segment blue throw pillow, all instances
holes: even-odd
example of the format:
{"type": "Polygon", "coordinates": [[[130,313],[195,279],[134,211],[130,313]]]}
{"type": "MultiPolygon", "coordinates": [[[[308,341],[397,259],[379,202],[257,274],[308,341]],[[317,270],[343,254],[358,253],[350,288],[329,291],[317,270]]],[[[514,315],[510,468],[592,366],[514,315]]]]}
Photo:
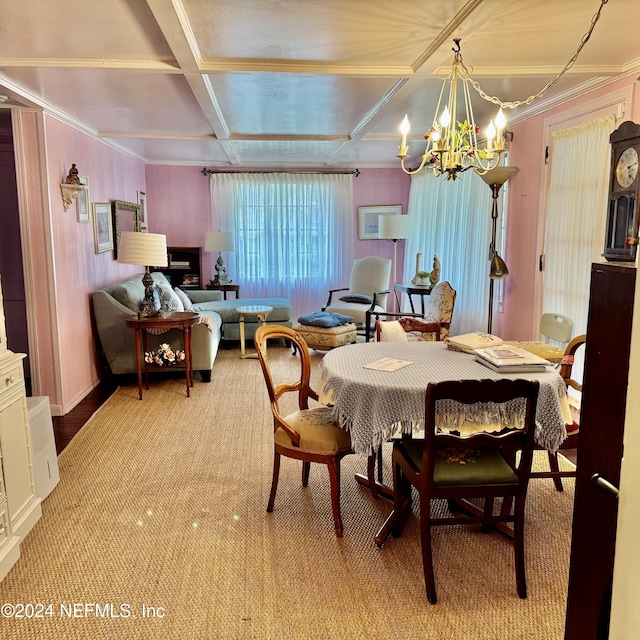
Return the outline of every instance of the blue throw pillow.
{"type": "Polygon", "coordinates": [[[303,315],[298,318],[298,322],[303,325],[320,327],[325,328],[330,328],[347,324],[353,322],[353,318],[342,314],[327,312],[317,311],[310,314],[303,315]]]}

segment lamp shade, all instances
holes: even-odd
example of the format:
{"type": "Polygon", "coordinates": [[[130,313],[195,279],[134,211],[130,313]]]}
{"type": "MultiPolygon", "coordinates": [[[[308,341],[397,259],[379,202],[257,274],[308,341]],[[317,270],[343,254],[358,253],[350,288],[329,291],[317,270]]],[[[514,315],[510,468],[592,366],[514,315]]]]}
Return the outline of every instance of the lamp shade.
{"type": "Polygon", "coordinates": [[[120,236],[120,240],[118,248],[118,262],[126,264],[145,266],[151,266],[166,267],[168,263],[167,258],[167,253],[166,236],[163,234],[147,233],[128,231],[123,231],[120,236]]]}
{"type": "Polygon", "coordinates": [[[205,237],[205,251],[210,252],[231,252],[235,250],[233,233],[229,231],[217,231],[215,232],[208,232],[205,237]]]}
{"type": "Polygon", "coordinates": [[[380,215],[378,218],[379,223],[378,230],[378,238],[383,239],[396,240],[409,238],[411,230],[411,217],[408,215],[380,215]]]}
{"type": "Polygon", "coordinates": [[[507,277],[509,273],[508,269],[503,259],[496,253],[494,253],[491,259],[490,268],[490,279],[501,279],[507,277]]]}
{"type": "Polygon", "coordinates": [[[491,186],[495,184],[502,185],[508,181],[519,169],[519,167],[513,166],[499,166],[481,175],[481,177],[485,183],[491,186]]]}

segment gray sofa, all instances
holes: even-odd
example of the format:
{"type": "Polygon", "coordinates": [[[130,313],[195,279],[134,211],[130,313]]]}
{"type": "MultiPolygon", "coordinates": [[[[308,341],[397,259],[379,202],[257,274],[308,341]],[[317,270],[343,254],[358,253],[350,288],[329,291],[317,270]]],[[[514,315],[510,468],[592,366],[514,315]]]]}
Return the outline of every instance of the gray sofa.
{"type": "MultiPolygon", "coordinates": [[[[152,276],[160,295],[161,308],[168,311],[192,310],[203,316],[203,322],[194,326],[192,330],[192,354],[194,371],[199,371],[203,381],[209,381],[212,369],[221,340],[230,341],[239,340],[239,327],[237,307],[249,305],[268,305],[274,307],[267,322],[291,326],[291,309],[289,301],[284,298],[250,298],[234,300],[222,300],[222,292],[198,290],[176,293],[162,273],[154,272],[152,276]]],[[[98,336],[106,361],[113,374],[130,374],[137,372],[134,331],[126,327],[126,318],[137,314],[144,296],[141,273],[92,293],[93,309],[98,336]]],[[[147,334],[147,349],[155,351],[161,343],[169,343],[174,350],[183,348],[183,335],[181,330],[174,329],[159,335],[147,334]]],[[[256,316],[247,316],[245,323],[245,334],[247,339],[252,338],[258,325],[256,316]]]]}

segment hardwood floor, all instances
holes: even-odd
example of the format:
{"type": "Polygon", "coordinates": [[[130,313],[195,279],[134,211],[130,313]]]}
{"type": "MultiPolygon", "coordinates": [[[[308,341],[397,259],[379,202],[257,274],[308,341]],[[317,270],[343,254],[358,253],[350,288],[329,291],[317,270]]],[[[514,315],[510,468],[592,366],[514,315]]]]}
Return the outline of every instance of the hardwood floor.
{"type": "Polygon", "coordinates": [[[64,416],[56,416],[52,417],[57,454],[59,455],[75,435],[93,414],[113,393],[117,388],[117,384],[113,378],[109,377],[103,381],[91,392],[70,412],[64,416]]]}

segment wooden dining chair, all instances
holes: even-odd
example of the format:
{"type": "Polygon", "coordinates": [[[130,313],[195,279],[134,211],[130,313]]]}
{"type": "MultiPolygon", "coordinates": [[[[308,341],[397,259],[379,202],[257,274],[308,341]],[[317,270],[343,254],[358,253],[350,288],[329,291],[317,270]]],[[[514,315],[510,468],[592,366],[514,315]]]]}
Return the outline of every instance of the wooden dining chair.
{"type": "MultiPolygon", "coordinates": [[[[441,341],[441,325],[440,321],[425,322],[424,316],[417,314],[406,314],[389,312],[382,315],[387,318],[395,317],[399,320],[380,320],[380,314],[376,314],[375,329],[377,342],[404,341],[441,341]]],[[[381,444],[378,448],[375,458],[369,458],[368,475],[371,479],[375,472],[372,466],[377,463],[377,476],[378,482],[383,483],[383,452],[381,444]]]]}
{"type": "Polygon", "coordinates": [[[484,531],[491,527],[503,528],[505,523],[513,523],[513,534],[517,591],[520,598],[526,598],[527,593],[525,568],[524,523],[525,504],[533,452],[536,404],[539,386],[537,381],[500,379],[496,380],[462,380],[428,384],[425,401],[425,438],[420,440],[401,440],[394,443],[392,459],[393,470],[394,508],[374,540],[380,547],[390,531],[395,537],[400,537],[411,503],[411,485],[415,486],[419,495],[420,509],[420,529],[424,574],[427,598],[434,605],[437,601],[433,564],[431,526],[443,525],[480,524],[484,531]],[[499,412],[513,411],[513,422],[498,433],[479,432],[463,437],[438,431],[436,408],[441,401],[467,405],[490,402],[502,405],[499,412]],[[471,514],[440,518],[431,516],[430,502],[436,498],[459,502],[469,498],[484,498],[484,507],[471,514]],[[513,503],[513,510],[502,509],[494,515],[494,500],[497,496],[513,503]]]}
{"type": "MultiPolygon", "coordinates": [[[[567,425],[567,437],[561,444],[558,452],[547,451],[550,471],[536,471],[531,474],[531,478],[552,478],[558,491],[563,491],[562,477],[576,477],[577,473],[576,469],[560,471],[557,454],[563,450],[577,449],[580,426],[580,410],[572,406],[572,423],[567,425]]],[[[586,344],[586,333],[574,338],[568,345],[561,361],[559,373],[564,380],[568,390],[573,389],[581,394],[582,390],[582,384],[571,377],[575,355],[579,348],[586,344]]],[[[535,444],[534,449],[545,449],[541,445],[535,444]]]]}
{"type": "Polygon", "coordinates": [[[340,462],[343,457],[353,452],[349,434],[333,421],[331,408],[325,406],[309,407],[309,400],[318,401],[318,394],[310,386],[311,363],[309,350],[305,341],[296,331],[284,326],[272,324],[259,327],[256,331],[254,341],[269,395],[274,427],[274,458],[272,482],[267,512],[273,511],[278,482],[281,456],[302,460],[302,483],[304,487],[308,486],[310,463],[315,462],[326,465],[329,473],[333,514],[336,537],[342,537],[343,527],[340,510],[340,462]],[[300,359],[299,375],[294,380],[275,381],[267,357],[267,339],[281,338],[295,346],[294,355],[300,359]],[[296,397],[298,409],[292,413],[283,416],[281,402],[288,393],[296,397]]]}

